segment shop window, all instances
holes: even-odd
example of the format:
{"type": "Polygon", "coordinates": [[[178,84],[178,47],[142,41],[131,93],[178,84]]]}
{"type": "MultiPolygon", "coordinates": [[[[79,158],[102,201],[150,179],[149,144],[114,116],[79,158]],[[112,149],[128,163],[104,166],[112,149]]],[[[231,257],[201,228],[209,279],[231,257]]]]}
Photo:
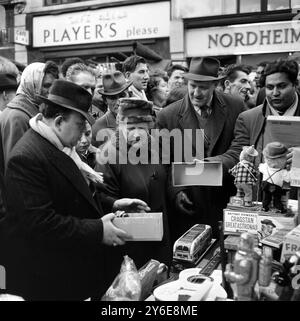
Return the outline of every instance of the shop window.
{"type": "Polygon", "coordinates": [[[185,18],[200,17],[220,15],[227,14],[235,14],[237,11],[237,1],[233,0],[203,0],[199,1],[191,0],[174,0],[176,9],[175,16],[185,18]]]}
{"type": "Polygon", "coordinates": [[[253,1],[245,0],[240,0],[239,6],[240,4],[239,12],[241,13],[256,12],[260,12],[261,10],[261,0],[251,0],[253,1]]]}
{"type": "Polygon", "coordinates": [[[77,2],[86,1],[88,0],[44,0],[45,7],[46,6],[59,5],[64,4],[77,2]]]}
{"type": "Polygon", "coordinates": [[[223,0],[222,3],[222,14],[235,14],[237,11],[237,1],[229,0],[223,0]]]}
{"type": "Polygon", "coordinates": [[[0,5],[0,46],[6,43],[7,41],[7,37],[6,20],[6,12],[4,6],[0,5]]]}
{"type": "Polygon", "coordinates": [[[291,8],[294,9],[300,9],[300,0],[291,0],[291,8]]]}
{"type": "Polygon", "coordinates": [[[0,29],[2,29],[6,28],[6,12],[4,6],[0,5],[0,29]]]}
{"type": "Polygon", "coordinates": [[[268,0],[268,4],[267,9],[268,11],[279,10],[289,9],[290,7],[290,0],[268,0]]]}

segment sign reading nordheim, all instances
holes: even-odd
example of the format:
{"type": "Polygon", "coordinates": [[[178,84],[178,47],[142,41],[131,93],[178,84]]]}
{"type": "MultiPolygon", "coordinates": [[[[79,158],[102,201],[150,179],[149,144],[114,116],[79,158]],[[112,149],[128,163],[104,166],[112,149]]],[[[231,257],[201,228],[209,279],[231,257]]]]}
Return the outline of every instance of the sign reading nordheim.
{"type": "Polygon", "coordinates": [[[152,38],[169,37],[170,31],[170,3],[166,1],[164,2],[143,4],[102,9],[68,13],[57,15],[51,15],[36,17],[33,18],[33,47],[59,46],[91,43],[100,42],[107,42],[124,40],[145,39],[152,38]]]}
{"type": "Polygon", "coordinates": [[[188,29],[186,32],[186,44],[187,56],[191,57],[196,56],[206,56],[235,55],[261,53],[278,52],[283,52],[300,51],[300,20],[292,20],[288,21],[235,25],[220,27],[197,29],[188,29]]]}

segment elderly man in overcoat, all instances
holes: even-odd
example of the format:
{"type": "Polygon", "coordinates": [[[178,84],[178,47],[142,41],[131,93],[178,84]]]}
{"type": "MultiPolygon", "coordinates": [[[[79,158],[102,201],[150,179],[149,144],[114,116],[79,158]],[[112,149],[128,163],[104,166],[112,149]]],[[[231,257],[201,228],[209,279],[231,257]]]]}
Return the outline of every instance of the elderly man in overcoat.
{"type": "Polygon", "coordinates": [[[94,201],[88,185],[91,181],[101,183],[100,175],[83,162],[75,151],[75,146],[85,128],[85,121],[92,123],[93,119],[88,113],[93,97],[83,88],[73,83],[63,80],[56,80],[50,90],[48,98],[40,97],[45,103],[41,113],[32,118],[29,123],[31,127],[15,146],[9,158],[5,173],[8,210],[1,227],[6,239],[7,259],[5,266],[7,274],[7,287],[9,293],[20,295],[27,300],[80,300],[100,296],[103,291],[103,246],[122,245],[127,234],[113,225],[114,214],[103,215],[101,205],[94,201]]]}
{"type": "MultiPolygon", "coordinates": [[[[222,210],[225,208],[230,196],[235,192],[235,188],[231,179],[228,174],[228,170],[238,162],[239,154],[234,151],[225,157],[221,155],[228,149],[234,136],[233,134],[235,122],[238,116],[244,109],[243,101],[238,98],[224,94],[216,90],[216,86],[221,78],[218,75],[220,64],[217,59],[208,57],[192,59],[189,72],[184,74],[185,77],[188,81],[188,92],[184,98],[164,108],[158,115],[157,124],[160,129],[164,128],[169,130],[178,129],[183,133],[186,128],[192,130],[192,138],[189,142],[192,146],[195,158],[203,157],[209,160],[218,160],[222,162],[224,174],[223,179],[223,186],[219,187],[189,187],[171,188],[171,204],[175,204],[174,215],[170,220],[172,235],[174,240],[183,232],[194,224],[199,223],[205,223],[212,226],[214,235],[218,236],[218,220],[222,220],[222,210]],[[204,146],[197,146],[195,137],[197,129],[204,129],[204,146]],[[201,153],[201,147],[204,147],[204,152],[201,153]],[[200,156],[196,154],[200,151],[200,156]]],[[[192,161],[193,157],[189,159],[183,154],[182,161],[192,161]]],[[[187,147],[183,140],[182,150],[187,147]]],[[[173,153],[170,161],[174,161],[173,153]]]]}

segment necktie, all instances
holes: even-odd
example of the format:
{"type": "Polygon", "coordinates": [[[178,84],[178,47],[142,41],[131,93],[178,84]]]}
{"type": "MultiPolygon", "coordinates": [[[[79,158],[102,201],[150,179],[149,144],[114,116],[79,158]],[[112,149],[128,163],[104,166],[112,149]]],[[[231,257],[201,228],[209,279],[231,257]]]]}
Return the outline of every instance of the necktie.
{"type": "Polygon", "coordinates": [[[208,118],[210,114],[209,111],[209,107],[206,105],[200,108],[201,113],[200,115],[203,119],[207,119],[208,118]]]}

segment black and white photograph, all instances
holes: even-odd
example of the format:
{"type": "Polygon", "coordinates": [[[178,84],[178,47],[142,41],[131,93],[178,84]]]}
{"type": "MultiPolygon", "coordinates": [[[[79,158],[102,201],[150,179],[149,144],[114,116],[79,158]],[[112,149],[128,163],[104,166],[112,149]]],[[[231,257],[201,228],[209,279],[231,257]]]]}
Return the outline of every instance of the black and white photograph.
{"type": "MultiPolygon", "coordinates": [[[[300,300],[300,192],[299,177],[300,131],[300,0],[0,0],[0,312],[6,301],[53,302],[73,302],[67,313],[90,321],[105,318],[123,319],[156,318],[199,318],[204,306],[209,314],[221,304],[224,311],[230,301],[238,307],[245,302],[260,305],[300,300]]],[[[229,303],[231,314],[236,309],[229,303]]]]}

